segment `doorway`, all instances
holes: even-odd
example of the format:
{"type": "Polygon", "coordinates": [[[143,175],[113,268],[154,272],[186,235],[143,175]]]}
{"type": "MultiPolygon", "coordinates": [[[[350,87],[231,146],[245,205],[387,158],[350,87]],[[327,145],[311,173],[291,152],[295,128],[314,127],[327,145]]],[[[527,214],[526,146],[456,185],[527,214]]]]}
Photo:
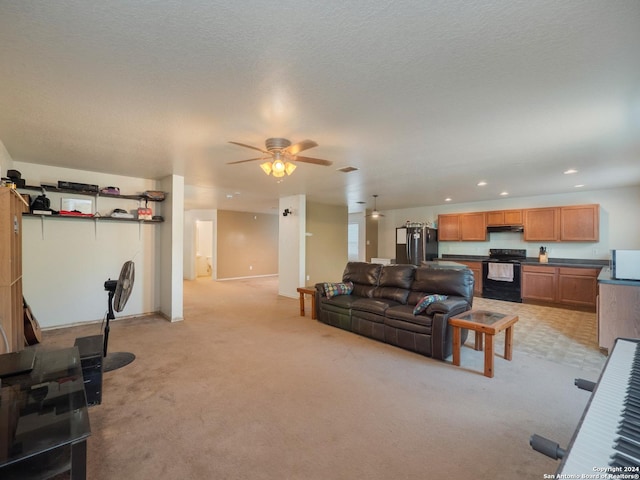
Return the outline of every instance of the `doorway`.
{"type": "Polygon", "coordinates": [[[212,277],[213,273],[212,259],[213,255],[213,221],[209,220],[196,220],[196,257],[195,261],[196,269],[196,277],[212,277]]]}

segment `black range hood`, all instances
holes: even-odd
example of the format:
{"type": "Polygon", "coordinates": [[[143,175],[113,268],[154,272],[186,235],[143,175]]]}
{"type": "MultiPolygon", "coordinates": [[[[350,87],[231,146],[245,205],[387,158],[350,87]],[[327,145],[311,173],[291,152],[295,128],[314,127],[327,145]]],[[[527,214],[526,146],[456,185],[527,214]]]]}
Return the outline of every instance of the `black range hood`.
{"type": "Polygon", "coordinates": [[[498,226],[489,226],[487,227],[487,231],[488,233],[495,232],[508,232],[521,233],[525,230],[524,229],[523,225],[502,225],[498,226]]]}

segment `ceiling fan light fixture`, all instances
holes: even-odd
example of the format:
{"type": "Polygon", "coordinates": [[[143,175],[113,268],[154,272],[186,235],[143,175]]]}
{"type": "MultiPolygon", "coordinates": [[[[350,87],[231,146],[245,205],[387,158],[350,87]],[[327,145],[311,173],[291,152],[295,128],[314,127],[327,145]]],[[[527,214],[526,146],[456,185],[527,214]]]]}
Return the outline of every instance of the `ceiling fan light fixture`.
{"type": "Polygon", "coordinates": [[[272,172],[273,176],[278,177],[282,177],[285,173],[285,164],[281,159],[277,158],[273,161],[272,166],[272,172]]]}
{"type": "Polygon", "coordinates": [[[285,175],[291,175],[298,166],[293,162],[299,162],[325,166],[329,166],[333,163],[327,160],[297,155],[303,151],[318,146],[317,143],[311,140],[304,140],[292,145],[289,140],[282,138],[268,138],[265,143],[266,149],[260,148],[254,146],[232,141],[229,143],[259,151],[265,155],[261,157],[231,162],[227,164],[237,164],[259,160],[263,160],[268,159],[270,155],[273,160],[259,164],[265,174],[280,178],[285,175]]]}
{"type": "Polygon", "coordinates": [[[272,166],[271,162],[265,162],[261,164],[260,165],[260,166],[267,175],[270,175],[272,170],[272,166]]]}
{"type": "Polygon", "coordinates": [[[379,212],[376,210],[374,210],[371,215],[371,217],[376,219],[379,218],[379,212]]]}
{"type": "Polygon", "coordinates": [[[296,165],[290,162],[285,162],[285,171],[287,175],[291,175],[296,168],[297,168],[296,165]]]}

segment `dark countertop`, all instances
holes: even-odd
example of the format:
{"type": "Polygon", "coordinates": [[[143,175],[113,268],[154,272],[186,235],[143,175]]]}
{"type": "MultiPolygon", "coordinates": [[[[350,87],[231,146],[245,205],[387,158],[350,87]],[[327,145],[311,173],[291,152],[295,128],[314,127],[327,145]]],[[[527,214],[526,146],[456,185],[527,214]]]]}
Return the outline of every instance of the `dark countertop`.
{"type": "MultiPolygon", "coordinates": [[[[573,259],[549,258],[548,263],[540,263],[536,257],[529,257],[521,262],[523,264],[556,267],[596,268],[608,267],[610,261],[606,260],[586,259],[573,259]]],[[[488,256],[470,255],[462,255],[442,254],[442,260],[447,261],[461,261],[480,262],[489,258],[488,256]]]]}
{"type": "Polygon", "coordinates": [[[598,277],[598,283],[621,285],[629,286],[640,287],[640,281],[628,280],[619,280],[611,278],[611,269],[608,267],[604,267],[601,271],[598,277]]]}

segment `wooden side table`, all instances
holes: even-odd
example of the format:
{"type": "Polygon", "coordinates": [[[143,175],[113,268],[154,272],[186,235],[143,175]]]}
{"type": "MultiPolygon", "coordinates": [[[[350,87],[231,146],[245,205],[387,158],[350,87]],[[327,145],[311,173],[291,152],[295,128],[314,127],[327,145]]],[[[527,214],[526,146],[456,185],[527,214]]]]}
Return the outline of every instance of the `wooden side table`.
{"type": "Polygon", "coordinates": [[[494,346],[493,342],[495,334],[505,330],[505,341],[504,358],[510,361],[512,358],[513,325],[518,321],[518,316],[486,311],[480,310],[472,310],[456,316],[449,319],[449,323],[453,328],[453,364],[460,367],[461,335],[461,329],[467,329],[475,332],[475,350],[483,350],[483,334],[485,339],[484,353],[484,375],[491,378],[494,376],[494,346]]]}
{"type": "Polygon", "coordinates": [[[315,292],[316,292],[315,288],[307,287],[298,287],[297,292],[299,293],[300,311],[300,316],[305,316],[305,302],[304,295],[307,294],[311,296],[311,309],[312,307],[311,318],[316,320],[316,313],[315,292]]]}

